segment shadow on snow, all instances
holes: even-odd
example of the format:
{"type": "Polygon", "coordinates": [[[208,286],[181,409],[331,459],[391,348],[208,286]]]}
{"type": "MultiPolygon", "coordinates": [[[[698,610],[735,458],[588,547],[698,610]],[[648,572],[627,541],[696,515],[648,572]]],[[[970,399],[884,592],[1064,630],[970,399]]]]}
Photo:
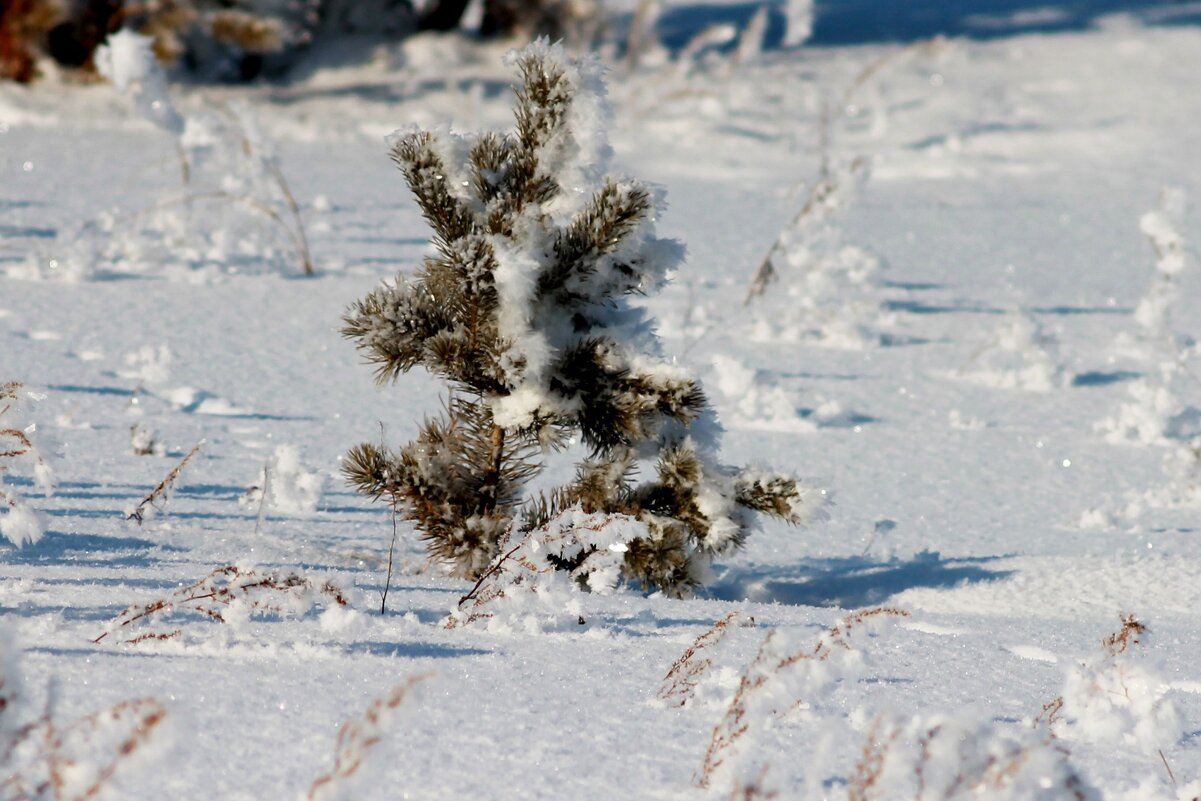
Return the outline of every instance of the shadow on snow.
{"type": "Polygon", "coordinates": [[[979,565],[1002,557],[978,557],[943,560],[936,555],[921,554],[904,561],[880,562],[865,558],[849,558],[771,568],[729,568],[711,588],[710,596],[727,601],[747,600],[758,602],[825,607],[854,608],[882,604],[903,591],[915,588],[949,588],[966,583],[1001,580],[1011,575],[1011,571],[992,571],[979,565]]]}
{"type": "MultiPolygon", "coordinates": [[[[831,46],[918,42],[940,36],[988,40],[1027,34],[1049,34],[1086,31],[1097,26],[1106,15],[1127,14],[1141,24],[1152,26],[1201,25],[1201,3],[1175,0],[816,0],[812,34],[806,45],[831,46]]],[[[682,4],[665,12],[659,22],[659,35],[670,48],[682,49],[702,30],[713,24],[727,24],[743,30],[763,3],[746,0],[722,3],[682,4]]],[[[770,49],[780,48],[786,29],[784,10],[786,0],[769,1],[769,22],[764,45],[770,49]]]]}
{"type": "Polygon", "coordinates": [[[410,659],[439,659],[469,656],[484,656],[493,652],[478,648],[449,646],[426,642],[392,642],[362,641],[347,645],[347,651],[353,654],[365,654],[378,657],[410,659]]]}
{"type": "Polygon", "coordinates": [[[18,549],[10,546],[0,546],[0,562],[12,564],[59,563],[68,563],[76,567],[150,566],[150,552],[183,552],[183,548],[155,542],[143,538],[79,533],[65,533],[51,530],[46,532],[38,542],[18,549]]]}

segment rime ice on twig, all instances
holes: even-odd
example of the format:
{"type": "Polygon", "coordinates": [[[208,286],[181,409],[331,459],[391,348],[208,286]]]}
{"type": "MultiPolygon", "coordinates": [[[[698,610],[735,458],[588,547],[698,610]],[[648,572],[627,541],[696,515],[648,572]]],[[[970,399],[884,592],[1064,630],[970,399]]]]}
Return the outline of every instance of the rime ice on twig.
{"type": "Polygon", "coordinates": [[[0,777],[0,797],[8,801],[83,801],[110,797],[110,784],[119,771],[128,770],[128,764],[141,756],[167,717],[166,708],[154,698],[131,699],[72,721],[61,721],[51,697],[41,712],[31,716],[28,701],[24,695],[17,656],[19,651],[6,632],[0,630],[0,777]]]}
{"type": "MultiPolygon", "coordinates": [[[[236,566],[226,566],[215,570],[202,579],[151,603],[129,607],[112,620],[94,642],[100,642],[112,634],[182,612],[197,613],[220,623],[256,614],[303,614],[322,598],[328,603],[347,607],[348,602],[340,589],[329,580],[319,585],[295,573],[283,574],[265,573],[236,566]]],[[[144,641],[170,639],[181,634],[181,629],[144,633],[122,642],[133,645],[144,641]]]]}
{"type": "MultiPolygon", "coordinates": [[[[509,535],[500,542],[501,552],[460,601],[445,622],[447,629],[489,621],[503,612],[506,603],[518,617],[524,612],[523,601],[538,596],[552,600],[543,606],[558,615],[572,608],[570,594],[582,587],[597,593],[611,592],[619,581],[629,543],[645,534],[645,527],[628,516],[584,512],[577,507],[565,510],[536,529],[517,533],[519,540],[513,545],[509,535]]],[[[576,623],[585,623],[584,619],[576,612],[576,623]]]]}
{"type": "Polygon", "coordinates": [[[32,435],[36,430],[36,424],[23,425],[9,416],[19,414],[21,402],[26,398],[41,399],[24,389],[23,384],[13,382],[0,385],[0,535],[19,547],[37,542],[42,536],[44,528],[41,518],[16,491],[5,485],[4,478],[14,464],[30,463],[35,482],[48,498],[52,493],[54,488],[54,477],[49,465],[35,445],[32,435]]]}
{"type": "Polygon", "coordinates": [[[693,642],[673,664],[664,677],[658,693],[658,697],[674,706],[683,706],[691,699],[701,678],[712,666],[712,660],[706,657],[697,657],[703,652],[716,646],[724,637],[733,625],[754,626],[754,619],[734,610],[717,621],[708,629],[696,638],[693,642]]]}
{"type": "Polygon", "coordinates": [[[700,768],[694,778],[696,786],[707,787],[716,771],[729,761],[736,746],[755,724],[755,712],[761,695],[787,671],[795,665],[807,662],[826,662],[836,653],[854,651],[850,636],[852,632],[875,620],[908,615],[906,611],[890,607],[877,607],[852,613],[821,635],[814,647],[795,650],[778,647],[776,630],[769,632],[756,656],[743,672],[734,695],[722,719],[714,728],[700,768]]]}
{"type": "Polygon", "coordinates": [[[373,700],[362,717],[345,722],[339,729],[335,748],[334,767],[314,780],[305,797],[306,801],[336,801],[353,797],[355,787],[361,787],[365,781],[370,757],[388,731],[392,716],[416,686],[430,677],[427,673],[410,677],[395,687],[386,695],[373,700]]]}
{"type": "Polygon", "coordinates": [[[149,517],[158,512],[163,511],[173,492],[177,488],[180,477],[184,469],[199,451],[204,443],[202,439],[151,491],[141,501],[126,512],[126,520],[135,520],[139,526],[149,517]]]}

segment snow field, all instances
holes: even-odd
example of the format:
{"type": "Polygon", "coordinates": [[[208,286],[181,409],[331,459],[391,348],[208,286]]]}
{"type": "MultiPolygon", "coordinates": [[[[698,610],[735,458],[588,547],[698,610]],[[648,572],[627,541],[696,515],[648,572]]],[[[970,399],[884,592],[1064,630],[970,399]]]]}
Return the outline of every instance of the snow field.
{"type": "MultiPolygon", "coordinates": [[[[845,317],[872,333],[857,344],[786,335],[755,338],[759,309],[740,306],[754,269],[797,212],[815,168],[819,105],[893,50],[882,45],[765,54],[731,72],[719,62],[690,76],[613,74],[616,159],[630,173],[665,186],[669,207],[658,229],[687,243],[690,258],[663,294],[647,301],[671,355],[703,376],[726,426],[723,460],[761,463],[819,478],[835,498],[827,520],[797,531],[770,525],[717,567],[709,596],[683,602],[628,593],[571,597],[585,623],[538,623],[560,610],[533,606],[501,627],[441,625],[468,585],[429,573],[420,543],[402,530],[386,615],[378,612],[392,521],[340,483],[337,457],[382,421],[387,442],[404,442],[438,402],[439,384],[416,374],[380,390],[336,331],[347,303],[421,258],[428,236],[378,138],[403,122],[506,126],[505,75],[482,58],[455,68],[481,91],[461,93],[454,74],[420,95],[385,72],[330,71],[299,86],[245,91],[301,203],[319,276],[303,280],[272,226],[227,229],[223,211],[180,237],[217,250],[162,248],[130,269],[81,270],[74,282],[30,277],[30,259],[45,265],[87,221],[145,210],[179,187],[171,138],[130,118],[101,87],[0,92],[0,380],[21,380],[45,399],[24,409],[57,473],[56,494],[42,499],[26,464],[4,478],[46,521],[40,541],[0,550],[5,665],[16,652],[33,715],[51,685],[67,721],[132,698],[155,697],[168,712],[148,751],[116,773],[110,797],[302,797],[333,762],[338,730],[410,676],[424,675],[370,755],[375,771],[358,798],[717,798],[754,779],[783,798],[850,797],[872,731],[883,755],[875,798],[915,797],[914,770],[932,728],[926,797],[955,797],[950,783],[999,754],[1028,753],[1031,768],[993,786],[994,798],[1061,798],[1075,774],[1087,798],[1192,799],[1201,776],[1201,637],[1196,626],[1201,556],[1184,430],[1161,424],[1198,404],[1198,386],[1179,370],[1168,385],[1178,406],[1149,414],[1158,436],[1111,438],[1097,423],[1119,416],[1140,385],[1165,386],[1159,360],[1121,346],[1146,334],[1136,313],[1160,272],[1176,276],[1172,337],[1196,338],[1198,187],[1196,29],[1144,27],[1117,16],[1093,32],[958,42],[892,59],[855,93],[856,112],[837,120],[831,155],[871,160],[866,181],[826,226],[879,263],[845,317]],[[92,642],[126,606],[150,603],[229,564],[340,585],[350,602],[220,624],[193,614],[171,620],[181,637],[136,643],[92,642]],[[693,786],[708,744],[769,631],[778,645],[808,650],[849,611],[885,604],[908,611],[817,669],[806,660],[770,681],[748,733],[706,791],[693,786]],[[683,707],[657,697],[666,672],[696,638],[732,610],[754,618],[702,652],[712,663],[683,707]],[[201,439],[205,443],[162,513],[138,527],[122,518],[201,439]],[[294,489],[325,488],[273,504],[242,501],[268,465],[294,489]],[[1113,657],[1100,644],[1131,613],[1151,628],[1145,643],[1113,657]],[[1147,236],[1164,240],[1166,219],[1185,242],[1183,271],[1164,271],[1147,236]],[[1065,703],[1053,739],[1030,723],[1059,696],[1065,703]],[[1160,193],[1175,186],[1191,201],[1169,221],[1160,193]],[[162,449],[135,456],[133,424],[152,432],[162,449]],[[247,243],[238,274],[224,269],[240,246],[219,241],[231,229],[247,243]]],[[[178,99],[182,114],[212,99],[195,89],[178,99]]],[[[779,287],[805,286],[782,268],[779,287]]]]}

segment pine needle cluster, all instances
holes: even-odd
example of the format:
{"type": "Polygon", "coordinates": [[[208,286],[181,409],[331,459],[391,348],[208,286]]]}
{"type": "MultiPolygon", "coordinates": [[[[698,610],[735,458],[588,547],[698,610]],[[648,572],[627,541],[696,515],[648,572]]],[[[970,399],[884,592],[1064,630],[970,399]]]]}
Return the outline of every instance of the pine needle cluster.
{"type": "Polygon", "coordinates": [[[594,61],[572,62],[542,39],[511,58],[520,75],[512,133],[471,136],[416,130],[394,136],[391,153],[432,230],[435,251],[410,278],[383,285],[351,306],[343,327],[383,384],[420,365],[451,387],[443,413],[425,422],[416,440],[395,451],[368,442],[350,449],[343,470],[362,494],[386,501],[415,525],[434,556],[463,577],[477,577],[496,556],[497,542],[514,525],[531,531],[568,508],[632,516],[645,524],[647,536],[630,544],[626,562],[627,579],[682,595],[696,585],[709,558],[742,545],[759,511],[799,524],[820,504],[821,494],[786,475],[721,466],[714,459],[718,430],[699,383],[660,355],[650,321],[629,299],[658,289],[684,255],[680,244],[653,235],[657,194],[637,181],[602,176],[607,151],[601,67],[594,61]],[[529,500],[524,487],[539,470],[544,452],[580,441],[589,453],[570,482],[529,500]]]}

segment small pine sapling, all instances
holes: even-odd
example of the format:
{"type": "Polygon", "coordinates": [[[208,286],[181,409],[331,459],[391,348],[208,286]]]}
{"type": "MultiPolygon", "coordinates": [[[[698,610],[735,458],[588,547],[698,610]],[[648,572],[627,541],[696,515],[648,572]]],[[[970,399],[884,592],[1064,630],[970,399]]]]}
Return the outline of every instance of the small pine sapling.
{"type": "Polygon", "coordinates": [[[596,60],[569,62],[560,47],[539,40],[511,58],[520,74],[513,133],[471,136],[415,130],[396,134],[391,151],[433,232],[435,252],[411,279],[380,286],[347,311],[344,329],[385,383],[419,365],[447,381],[451,388],[443,413],[425,422],[416,440],[394,452],[367,442],[350,450],[344,472],[361,493],[387,502],[416,526],[433,556],[461,577],[478,578],[498,554],[498,543],[513,526],[529,532],[577,505],[586,513],[625,514],[644,525],[646,535],[628,544],[625,578],[678,595],[698,584],[707,560],[742,545],[760,511],[796,524],[807,520],[825,495],[783,474],[726,467],[715,462],[718,432],[699,382],[658,354],[651,322],[627,298],[656,291],[683,258],[680,244],[655,237],[656,193],[637,181],[606,177],[602,69],[596,60]],[[526,499],[523,487],[539,471],[544,450],[564,447],[578,437],[589,452],[572,480],[548,494],[526,499]],[[654,472],[636,484],[638,468],[650,464],[654,472]]]}

